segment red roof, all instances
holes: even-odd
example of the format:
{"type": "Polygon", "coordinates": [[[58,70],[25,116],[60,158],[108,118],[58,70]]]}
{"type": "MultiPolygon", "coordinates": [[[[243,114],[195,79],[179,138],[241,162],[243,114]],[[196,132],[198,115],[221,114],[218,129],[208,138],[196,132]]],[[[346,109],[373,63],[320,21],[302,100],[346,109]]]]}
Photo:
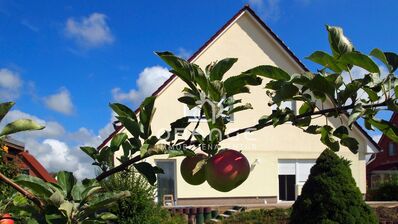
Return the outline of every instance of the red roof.
{"type": "Polygon", "coordinates": [[[35,157],[30,154],[26,151],[25,151],[18,154],[29,168],[31,169],[31,171],[35,173],[37,177],[38,177],[48,182],[56,183],[57,182],[55,178],[51,176],[48,172],[40,163],[35,157]]]}
{"type": "MultiPolygon", "coordinates": [[[[257,22],[270,34],[301,68],[305,71],[310,71],[299,59],[287,46],[272,30],[271,28],[267,26],[251,8],[247,3],[243,8],[242,8],[222,27],[218,31],[201,47],[187,60],[191,62],[223,32],[244,12],[247,11],[250,15],[254,17],[257,22]]],[[[354,122],[354,126],[356,126],[359,130],[369,141],[379,152],[380,150],[379,145],[375,142],[369,134],[360,126],[359,126],[357,122],[354,122]]],[[[97,149],[100,149],[106,145],[113,137],[116,134],[123,128],[123,124],[115,128],[114,132],[107,137],[98,147],[97,149]]],[[[177,76],[173,74],[170,78],[165,81],[151,96],[157,96],[162,90],[166,88],[171,81],[177,76]]],[[[137,108],[135,112],[139,112],[139,108],[137,108]]]]}

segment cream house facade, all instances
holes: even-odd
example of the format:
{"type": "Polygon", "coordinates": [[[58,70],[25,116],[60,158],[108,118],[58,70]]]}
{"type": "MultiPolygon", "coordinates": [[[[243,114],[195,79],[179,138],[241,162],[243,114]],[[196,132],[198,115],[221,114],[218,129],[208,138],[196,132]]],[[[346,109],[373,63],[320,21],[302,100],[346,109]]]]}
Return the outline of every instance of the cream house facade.
{"type": "MultiPolygon", "coordinates": [[[[285,124],[276,128],[270,127],[223,141],[221,146],[242,151],[252,165],[252,170],[247,180],[237,188],[227,193],[218,192],[210,187],[206,182],[198,186],[189,185],[181,177],[179,168],[182,158],[169,158],[165,156],[157,156],[146,160],[165,169],[166,174],[159,176],[158,188],[160,197],[164,194],[172,194],[177,205],[242,204],[252,204],[273,203],[294,200],[301,190],[315,161],[325,147],[319,140],[320,136],[307,134],[301,130],[288,124],[285,124]]],[[[277,66],[292,74],[308,71],[305,67],[273,32],[259,18],[249,7],[245,6],[201,48],[188,60],[197,64],[203,68],[211,62],[228,57],[235,57],[239,60],[225,76],[230,76],[239,74],[247,69],[264,64],[277,66]]],[[[158,96],[155,104],[156,110],[152,124],[153,133],[161,134],[164,130],[168,130],[171,123],[177,119],[196,112],[189,110],[181,103],[176,100],[183,95],[181,91],[185,86],[185,82],[173,76],[153,94],[158,96]]],[[[366,155],[378,151],[377,144],[356,124],[350,134],[358,139],[360,146],[358,154],[351,153],[347,148],[343,147],[338,154],[350,160],[352,173],[360,190],[364,194],[366,190],[366,155]]],[[[234,115],[233,120],[227,127],[230,131],[255,124],[261,116],[271,113],[272,108],[267,105],[268,99],[263,88],[265,83],[270,80],[263,80],[263,85],[251,88],[251,94],[241,94],[241,101],[251,103],[254,109],[241,112],[234,115]]],[[[341,125],[341,121],[336,119],[317,118],[314,123],[323,124],[327,121],[329,125],[336,126],[341,125]]],[[[203,135],[208,131],[206,122],[201,122],[198,129],[203,135]]],[[[300,105],[293,102],[289,106],[294,109],[298,109],[300,105]]],[[[122,127],[117,129],[115,133],[125,131],[122,127]]],[[[190,132],[186,131],[180,138],[188,136],[190,132]]],[[[187,130],[193,130],[193,123],[187,130]]],[[[327,103],[319,106],[328,107],[327,103]]],[[[103,145],[109,144],[106,140],[103,145]]]]}

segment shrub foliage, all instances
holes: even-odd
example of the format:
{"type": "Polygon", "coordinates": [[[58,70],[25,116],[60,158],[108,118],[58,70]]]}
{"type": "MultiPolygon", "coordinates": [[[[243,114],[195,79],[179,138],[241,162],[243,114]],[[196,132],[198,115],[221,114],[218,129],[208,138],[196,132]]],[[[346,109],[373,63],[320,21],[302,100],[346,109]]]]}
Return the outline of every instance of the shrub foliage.
{"type": "Polygon", "coordinates": [[[337,156],[332,150],[326,149],[317,160],[315,165],[311,170],[309,177],[302,190],[302,194],[297,199],[293,206],[290,223],[293,224],[324,224],[340,223],[349,224],[368,224],[377,223],[377,219],[372,209],[364,202],[360,191],[357,187],[355,181],[352,176],[348,161],[337,156]]]}

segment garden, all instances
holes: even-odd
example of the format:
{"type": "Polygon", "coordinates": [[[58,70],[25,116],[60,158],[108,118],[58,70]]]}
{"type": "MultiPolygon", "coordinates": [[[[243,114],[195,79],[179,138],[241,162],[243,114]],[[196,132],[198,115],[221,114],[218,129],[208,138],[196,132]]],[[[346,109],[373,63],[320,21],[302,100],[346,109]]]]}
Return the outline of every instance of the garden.
{"type": "MultiPolygon", "coordinates": [[[[156,96],[147,97],[136,112],[121,103],[111,103],[110,106],[119,122],[124,126],[128,133],[121,132],[114,135],[109,145],[98,148],[94,146],[82,146],[81,150],[91,158],[99,173],[95,179],[78,180],[70,171],[60,171],[55,175],[57,183],[46,182],[39,178],[22,174],[12,163],[0,162],[0,203],[1,223],[48,223],[52,224],[125,223],[188,223],[183,216],[171,213],[155,203],[157,175],[164,173],[161,168],[147,162],[146,158],[167,154],[169,158],[184,157],[181,174],[187,183],[197,185],[207,182],[214,189],[221,192],[229,192],[244,183],[250,174],[250,165],[244,154],[237,149],[220,149],[221,142],[245,133],[259,131],[265,128],[275,128],[284,124],[289,124],[310,135],[317,135],[325,147],[313,167],[300,195],[290,210],[258,210],[242,212],[225,219],[221,223],[317,223],[372,224],[389,218],[396,220],[396,209],[371,208],[365,202],[352,176],[350,162],[335,153],[345,146],[353,153],[358,153],[359,142],[348,133],[357,120],[361,120],[367,130],[377,129],[393,141],[398,142],[398,126],[377,117],[381,111],[398,112],[398,80],[394,73],[398,66],[398,55],[391,52],[384,52],[377,48],[366,54],[357,51],[339,27],[326,26],[331,52],[317,51],[306,58],[322,66],[314,73],[291,74],[279,68],[269,65],[261,65],[225,79],[224,74],[237,62],[237,58],[227,58],[211,64],[203,70],[197,65],[189,62],[169,52],[157,52],[158,56],[170,67],[172,72],[186,84],[183,94],[178,100],[189,108],[199,107],[201,116],[205,116],[209,134],[202,135],[195,132],[199,124],[182,117],[170,124],[170,129],[160,136],[153,135],[151,122],[155,112],[156,96]],[[236,130],[229,130],[227,126],[233,114],[252,109],[252,104],[242,101],[241,95],[250,93],[250,86],[265,86],[264,92],[271,100],[267,106],[276,106],[272,113],[253,119],[254,125],[236,130]],[[313,124],[313,120],[319,116],[334,118],[348,117],[347,122],[337,127],[313,124]],[[355,65],[369,72],[356,80],[350,76],[350,71],[355,65]],[[176,133],[178,129],[187,129],[191,123],[194,127],[189,138],[181,139],[176,133]],[[284,106],[283,102],[293,100],[301,103],[298,114],[284,106]],[[319,103],[332,102],[332,108],[318,108],[319,103]],[[377,63],[382,63],[388,72],[387,76],[382,74],[377,63]],[[114,157],[116,152],[122,152],[120,156],[115,164],[114,157]],[[268,83],[262,83],[264,79],[270,79],[268,83]]],[[[0,133],[0,140],[20,131],[41,131],[44,127],[28,119],[20,119],[5,125],[0,133]]],[[[374,194],[382,197],[397,197],[397,188],[386,185],[379,189],[388,195],[374,194]]],[[[0,103],[0,121],[11,110],[13,102],[0,103]]]]}

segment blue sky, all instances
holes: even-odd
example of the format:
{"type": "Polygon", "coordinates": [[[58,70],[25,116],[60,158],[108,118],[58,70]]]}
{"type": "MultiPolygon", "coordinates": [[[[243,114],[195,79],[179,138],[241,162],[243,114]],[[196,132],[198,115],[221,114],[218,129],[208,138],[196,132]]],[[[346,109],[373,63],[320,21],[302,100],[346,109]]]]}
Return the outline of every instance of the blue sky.
{"type": "Polygon", "coordinates": [[[327,35],[324,29],[325,24],[342,26],[346,34],[353,42],[357,49],[368,53],[374,46],[387,51],[398,52],[396,41],[398,31],[396,27],[398,2],[393,0],[377,1],[366,1],[276,0],[256,0],[242,1],[238,0],[186,1],[174,0],[150,1],[56,1],[20,1],[0,0],[0,86],[0,95],[2,100],[13,100],[17,102],[13,113],[8,119],[26,116],[38,119],[49,127],[46,133],[22,138],[30,149],[51,171],[58,168],[73,169],[81,176],[89,174],[75,167],[89,163],[88,159],[78,153],[77,146],[83,144],[97,144],[100,140],[99,135],[109,132],[111,113],[107,105],[112,101],[123,101],[131,106],[135,107],[145,94],[149,94],[158,84],[168,76],[164,64],[154,55],[153,51],[168,50],[185,57],[193,53],[248,1],[253,8],[303,62],[311,69],[315,69],[314,65],[303,58],[316,50],[328,50],[327,35]],[[50,161],[52,155],[63,155],[64,160],[50,161]],[[78,159],[78,164],[69,162],[78,159]]]}

